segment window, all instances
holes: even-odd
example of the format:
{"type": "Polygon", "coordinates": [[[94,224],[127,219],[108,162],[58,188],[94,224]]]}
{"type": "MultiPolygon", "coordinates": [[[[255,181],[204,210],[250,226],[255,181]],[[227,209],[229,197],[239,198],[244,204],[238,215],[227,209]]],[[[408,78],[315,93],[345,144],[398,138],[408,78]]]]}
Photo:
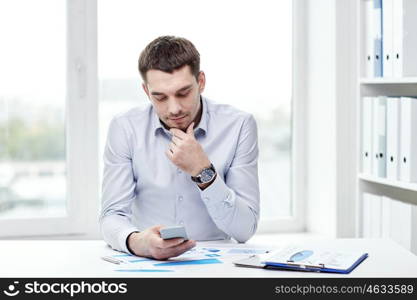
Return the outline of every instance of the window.
{"type": "Polygon", "coordinates": [[[200,52],[201,58],[201,69],[205,71],[207,80],[205,96],[218,102],[227,103],[254,114],[258,124],[260,153],[259,162],[259,172],[261,195],[261,221],[291,218],[294,213],[291,182],[292,174],[291,158],[292,130],[292,0],[278,1],[269,0],[253,1],[214,1],[196,2],[191,0],[171,1],[126,1],[104,0],[98,2],[98,49],[99,59],[100,141],[99,146],[101,159],[109,123],[112,117],[117,113],[149,102],[141,88],[141,80],[137,68],[137,61],[141,50],[154,38],[161,35],[171,35],[182,36],[192,41],[200,52]]]}
{"type": "Polygon", "coordinates": [[[149,102],[141,88],[141,81],[137,68],[137,59],[144,46],[157,36],[169,34],[183,36],[191,40],[201,52],[201,66],[207,76],[207,85],[204,95],[218,102],[228,103],[254,114],[258,124],[260,145],[259,172],[261,188],[261,224],[275,221],[273,229],[294,228],[283,223],[297,215],[298,197],[293,197],[293,141],[301,138],[292,131],[292,120],[301,118],[292,113],[292,85],[292,1],[226,1],[194,2],[190,0],[168,1],[117,1],[113,0],[91,1],[51,0],[6,0],[0,2],[0,38],[2,45],[0,66],[0,236],[12,236],[75,233],[91,233],[94,237],[98,233],[97,222],[99,199],[99,178],[102,174],[102,155],[109,122],[115,114],[149,102]]]}
{"type": "Polygon", "coordinates": [[[0,113],[0,218],[12,218],[31,217],[43,215],[60,216],[65,214],[66,192],[66,148],[65,120],[66,40],[66,16],[65,1],[1,1],[0,6],[0,33],[3,53],[0,57],[0,113]]]}
{"type": "Polygon", "coordinates": [[[97,193],[94,189],[94,180],[88,180],[91,187],[84,187],[87,176],[92,177],[92,170],[97,168],[96,160],[88,155],[93,152],[96,158],[97,143],[91,142],[91,132],[96,133],[98,127],[94,125],[96,108],[92,109],[97,101],[92,92],[96,87],[90,77],[97,78],[94,72],[96,52],[87,65],[86,61],[94,48],[96,35],[91,39],[81,39],[97,26],[86,22],[88,14],[92,15],[95,23],[96,8],[93,1],[89,4],[78,1],[54,0],[7,0],[0,2],[0,38],[1,42],[0,71],[0,236],[21,236],[51,234],[74,233],[84,230],[86,223],[86,215],[82,206],[85,199],[97,199],[97,193]],[[86,120],[92,120],[85,130],[86,120]]]}

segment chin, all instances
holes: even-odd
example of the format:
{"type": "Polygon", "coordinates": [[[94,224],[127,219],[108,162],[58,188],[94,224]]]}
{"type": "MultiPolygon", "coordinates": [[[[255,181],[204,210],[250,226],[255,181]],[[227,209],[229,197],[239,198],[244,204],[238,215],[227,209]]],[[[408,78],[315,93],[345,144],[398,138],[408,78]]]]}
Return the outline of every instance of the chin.
{"type": "Polygon", "coordinates": [[[178,123],[173,122],[170,124],[170,128],[176,128],[181,130],[186,131],[186,130],[191,123],[192,122],[186,121],[184,122],[182,122],[178,124],[178,123]]]}
{"type": "Polygon", "coordinates": [[[169,124],[169,128],[174,128],[179,129],[185,131],[187,127],[183,125],[179,124],[175,124],[176,123],[172,124],[169,124]]]}
{"type": "Polygon", "coordinates": [[[189,126],[177,126],[177,128],[185,132],[188,127],[189,126]]]}

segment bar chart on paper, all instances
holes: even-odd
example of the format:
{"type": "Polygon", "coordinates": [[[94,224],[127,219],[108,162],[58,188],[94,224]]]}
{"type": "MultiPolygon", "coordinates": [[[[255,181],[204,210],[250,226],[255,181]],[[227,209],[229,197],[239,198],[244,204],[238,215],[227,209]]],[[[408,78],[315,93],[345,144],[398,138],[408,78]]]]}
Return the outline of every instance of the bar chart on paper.
{"type": "Polygon", "coordinates": [[[128,254],[116,254],[112,255],[106,259],[102,258],[108,261],[113,260],[118,266],[113,270],[116,272],[149,273],[157,273],[174,272],[179,273],[188,272],[202,267],[217,264],[222,264],[241,257],[245,257],[252,254],[260,254],[269,252],[269,249],[230,248],[214,247],[196,247],[186,252],[179,256],[166,260],[161,261],[143,257],[140,257],[128,254]]]}

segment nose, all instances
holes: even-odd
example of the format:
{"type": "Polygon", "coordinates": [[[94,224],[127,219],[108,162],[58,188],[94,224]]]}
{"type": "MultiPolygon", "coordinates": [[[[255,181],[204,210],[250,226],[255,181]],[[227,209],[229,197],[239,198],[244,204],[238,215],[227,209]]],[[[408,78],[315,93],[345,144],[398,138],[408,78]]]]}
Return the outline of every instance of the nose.
{"type": "Polygon", "coordinates": [[[178,100],[179,99],[173,98],[169,100],[168,104],[169,114],[171,115],[178,116],[181,111],[181,106],[178,100]]]}

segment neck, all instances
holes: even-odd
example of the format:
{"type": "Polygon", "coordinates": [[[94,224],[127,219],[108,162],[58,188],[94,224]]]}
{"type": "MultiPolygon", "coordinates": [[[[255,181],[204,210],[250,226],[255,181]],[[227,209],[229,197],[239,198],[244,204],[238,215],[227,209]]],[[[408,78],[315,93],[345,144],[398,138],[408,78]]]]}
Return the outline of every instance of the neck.
{"type": "Polygon", "coordinates": [[[193,119],[194,124],[194,128],[198,127],[199,124],[201,120],[202,115],[203,105],[202,100],[200,95],[200,105],[199,110],[194,120],[193,119]]]}

